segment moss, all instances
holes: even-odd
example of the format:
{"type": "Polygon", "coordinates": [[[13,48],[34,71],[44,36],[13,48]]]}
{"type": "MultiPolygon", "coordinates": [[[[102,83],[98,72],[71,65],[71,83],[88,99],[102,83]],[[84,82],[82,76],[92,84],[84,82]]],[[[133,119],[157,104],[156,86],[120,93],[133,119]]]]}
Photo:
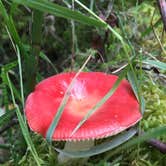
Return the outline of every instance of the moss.
{"type": "MultiPolygon", "coordinates": [[[[155,84],[149,81],[145,81],[142,88],[144,98],[145,98],[146,103],[146,107],[143,120],[142,120],[141,124],[141,128],[146,131],[152,128],[158,127],[160,126],[164,126],[166,123],[166,94],[164,88],[157,84],[155,84]]],[[[166,136],[162,136],[162,138],[166,143],[166,136]]]]}

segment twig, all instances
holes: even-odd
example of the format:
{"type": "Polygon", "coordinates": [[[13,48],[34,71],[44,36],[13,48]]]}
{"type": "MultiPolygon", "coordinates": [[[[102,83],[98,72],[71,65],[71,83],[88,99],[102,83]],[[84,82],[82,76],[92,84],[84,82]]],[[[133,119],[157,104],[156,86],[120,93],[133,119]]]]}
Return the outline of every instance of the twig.
{"type": "Polygon", "coordinates": [[[165,32],[166,30],[166,1],[164,0],[157,0],[157,1],[159,8],[162,19],[164,26],[165,32]]]}
{"type": "Polygon", "coordinates": [[[117,73],[124,69],[128,64],[129,63],[127,63],[123,65],[117,69],[111,72],[113,74],[117,73]]]}
{"type": "MultiPolygon", "coordinates": [[[[165,154],[166,152],[166,143],[164,143],[159,140],[153,138],[146,141],[146,143],[147,143],[156,149],[160,151],[160,152],[165,154]]],[[[143,135],[144,133],[145,132],[141,130],[140,133],[140,135],[143,135]]]]}
{"type": "Polygon", "coordinates": [[[161,153],[166,154],[166,143],[164,143],[156,139],[151,139],[147,141],[147,143],[161,152],[161,153]]]}

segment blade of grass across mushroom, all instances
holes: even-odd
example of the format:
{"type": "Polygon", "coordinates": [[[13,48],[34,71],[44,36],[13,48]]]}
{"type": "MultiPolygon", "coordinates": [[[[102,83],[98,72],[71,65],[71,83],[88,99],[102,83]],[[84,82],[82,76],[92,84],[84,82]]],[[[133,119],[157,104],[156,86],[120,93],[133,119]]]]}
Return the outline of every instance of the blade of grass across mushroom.
{"type": "Polygon", "coordinates": [[[82,151],[72,152],[66,151],[56,148],[54,149],[57,151],[69,157],[79,158],[84,157],[88,157],[100,154],[113,149],[127,141],[134,136],[137,132],[136,126],[135,128],[131,128],[131,129],[120,134],[116,136],[111,139],[111,142],[106,142],[99,145],[97,145],[93,147],[88,150],[82,151]]]}
{"type": "Polygon", "coordinates": [[[95,105],[92,109],[88,111],[86,115],[84,117],[75,128],[72,132],[71,135],[71,136],[75,133],[76,133],[79,128],[84,124],[89,117],[103,105],[114,93],[120,84],[123,79],[126,75],[129,68],[127,65],[126,67],[119,76],[118,78],[108,93],[95,105]]]}
{"type": "Polygon", "coordinates": [[[46,135],[46,139],[50,142],[51,142],[51,139],[56,128],[63,112],[64,108],[67,103],[68,100],[70,96],[70,92],[77,78],[86,65],[94,54],[95,54],[96,51],[92,50],[92,52],[86,60],[82,66],[76,74],[72,80],[69,86],[66,91],[61,103],[60,104],[60,105],[56,114],[54,118],[47,131],[46,135]]]}
{"type": "Polygon", "coordinates": [[[41,165],[43,162],[39,157],[37,152],[32,141],[29,133],[28,128],[23,118],[20,110],[17,104],[16,103],[14,93],[11,85],[11,81],[9,77],[8,73],[6,73],[7,79],[8,80],[8,84],[11,94],[12,100],[16,110],[16,112],[18,119],[22,132],[22,133],[27,144],[29,149],[33,156],[35,161],[38,166],[42,166],[41,165]]]}
{"type": "Polygon", "coordinates": [[[19,4],[26,5],[31,8],[36,9],[40,11],[49,13],[59,17],[67,18],[68,19],[72,19],[81,23],[98,27],[106,27],[106,24],[97,20],[93,18],[91,18],[77,11],[73,11],[65,7],[63,7],[54,3],[48,1],[42,0],[13,0],[13,2],[15,2],[19,4]]]}

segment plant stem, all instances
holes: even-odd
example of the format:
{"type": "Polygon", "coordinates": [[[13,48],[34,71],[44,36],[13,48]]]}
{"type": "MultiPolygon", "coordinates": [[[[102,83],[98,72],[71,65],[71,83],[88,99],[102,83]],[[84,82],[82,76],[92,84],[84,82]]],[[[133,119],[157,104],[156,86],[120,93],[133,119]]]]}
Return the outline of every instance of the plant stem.
{"type": "Polygon", "coordinates": [[[36,82],[36,76],[38,69],[38,58],[40,53],[42,34],[42,29],[43,17],[43,13],[39,11],[35,10],[34,9],[32,16],[32,38],[31,45],[32,43],[31,55],[28,56],[26,60],[26,69],[27,78],[31,78],[32,79],[28,79],[27,82],[28,92],[32,91],[34,89],[36,82]]]}
{"type": "MultiPolygon", "coordinates": [[[[72,51],[71,64],[71,68],[73,71],[74,65],[75,52],[76,48],[75,50],[76,46],[76,37],[75,28],[75,24],[74,20],[71,20],[72,32],[72,51]]],[[[72,10],[74,11],[75,6],[74,5],[74,0],[72,0],[72,10]]]]}

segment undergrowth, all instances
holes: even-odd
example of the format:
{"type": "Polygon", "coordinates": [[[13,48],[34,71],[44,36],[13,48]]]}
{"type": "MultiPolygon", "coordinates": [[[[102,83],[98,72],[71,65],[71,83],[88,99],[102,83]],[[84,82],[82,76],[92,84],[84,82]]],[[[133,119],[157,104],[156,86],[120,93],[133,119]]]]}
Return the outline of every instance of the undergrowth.
{"type": "MultiPolygon", "coordinates": [[[[135,1],[129,2],[121,1],[111,1],[110,3],[106,1],[83,1],[85,5],[93,7],[93,11],[99,16],[103,18],[118,35],[123,38],[125,42],[120,43],[119,38],[113,33],[109,29],[92,26],[88,26],[78,22],[85,22],[92,17],[85,9],[75,4],[75,10],[86,13],[89,17],[87,18],[81,17],[73,22],[69,19],[66,20],[60,17],[56,17],[54,13],[48,14],[48,10],[42,12],[31,8],[26,4],[20,7],[13,1],[0,1],[5,7],[7,13],[0,11],[0,18],[3,18],[0,24],[0,56],[1,77],[0,90],[0,131],[5,126],[9,126],[2,134],[0,142],[0,161],[2,166],[13,166],[17,165],[26,166],[36,166],[36,161],[32,154],[36,151],[41,160],[44,161],[44,166],[58,165],[57,158],[58,154],[53,147],[63,148],[64,142],[53,142],[51,145],[39,135],[26,130],[26,122],[21,130],[18,122],[19,116],[15,114],[20,110],[24,118],[23,110],[24,106],[23,95],[27,96],[34,85],[36,83],[51,75],[62,72],[73,71],[77,71],[89,56],[94,49],[96,53],[91,59],[84,69],[84,71],[103,71],[103,72],[119,74],[123,68],[127,63],[131,63],[135,75],[140,86],[140,91],[145,100],[145,108],[142,120],[137,127],[143,132],[147,132],[151,129],[165,126],[166,122],[166,90],[165,85],[166,81],[166,73],[164,69],[166,60],[165,43],[165,34],[156,1],[135,1]],[[41,19],[36,22],[31,20],[31,16],[32,12],[37,12],[41,19]],[[24,87],[20,87],[20,63],[22,66],[22,74],[24,87]],[[30,136],[30,146],[26,144],[24,132],[30,136]],[[15,98],[15,102],[18,103],[19,109],[16,108],[10,90],[12,90],[15,98]],[[33,31],[30,25],[35,26],[40,28],[33,31]],[[148,63],[144,63],[149,59],[154,61],[148,63]],[[156,66],[155,62],[164,62],[157,64],[156,66]],[[22,58],[18,61],[19,55],[22,58]],[[11,86],[8,84],[11,79],[11,86]],[[126,58],[126,54],[131,55],[126,58]],[[36,79],[31,81],[31,77],[36,79]],[[29,82],[33,86],[29,86],[29,82]],[[34,146],[34,150],[30,149],[34,146]],[[17,30],[14,31],[13,27],[17,30]]],[[[166,156],[151,146],[146,142],[143,143],[138,144],[112,155],[113,150],[91,157],[87,160],[83,161],[82,165],[89,166],[107,166],[111,165],[116,166],[166,166],[166,156]]],[[[69,8],[71,1],[58,2],[59,5],[69,8]]],[[[166,135],[156,137],[161,141],[166,142],[166,135]]],[[[103,139],[95,142],[102,143],[103,139]]],[[[64,15],[66,19],[69,15],[64,15]]],[[[94,21],[94,25],[99,24],[94,21]]]]}

